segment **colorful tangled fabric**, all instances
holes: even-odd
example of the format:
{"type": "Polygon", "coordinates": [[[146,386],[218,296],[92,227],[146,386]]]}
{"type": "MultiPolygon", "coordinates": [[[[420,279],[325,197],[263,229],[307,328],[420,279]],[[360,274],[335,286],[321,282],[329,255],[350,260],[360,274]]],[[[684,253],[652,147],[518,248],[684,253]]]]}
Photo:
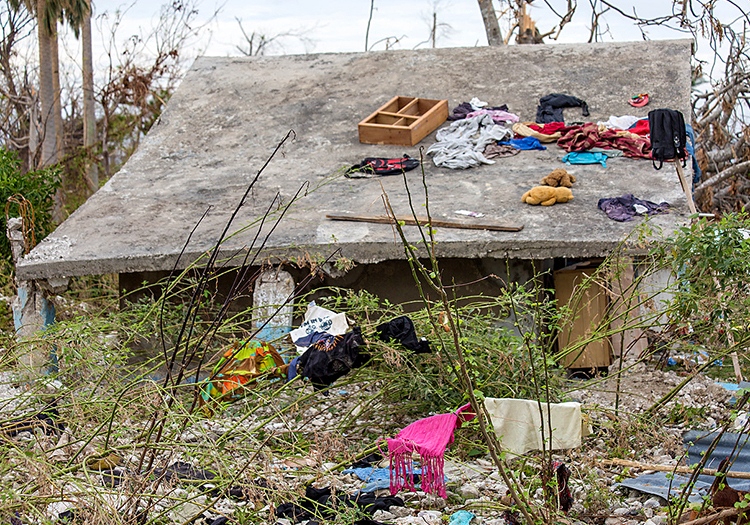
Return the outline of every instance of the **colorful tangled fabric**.
{"type": "Polygon", "coordinates": [[[244,343],[237,342],[225,352],[213,370],[211,381],[202,386],[200,393],[200,404],[204,411],[209,415],[213,413],[216,407],[234,402],[242,397],[245,393],[246,389],[254,387],[257,378],[262,375],[269,377],[286,377],[287,366],[275,348],[267,342],[249,341],[244,343]]]}

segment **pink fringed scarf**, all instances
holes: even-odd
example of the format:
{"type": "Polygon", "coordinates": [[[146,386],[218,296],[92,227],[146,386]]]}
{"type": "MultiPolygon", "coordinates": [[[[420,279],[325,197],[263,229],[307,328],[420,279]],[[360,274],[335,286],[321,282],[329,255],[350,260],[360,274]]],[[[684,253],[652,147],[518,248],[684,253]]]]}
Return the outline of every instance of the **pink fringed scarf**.
{"type": "Polygon", "coordinates": [[[461,414],[471,407],[469,403],[458,409],[455,413],[441,414],[419,420],[409,425],[400,431],[396,438],[387,440],[390,459],[390,491],[392,496],[404,487],[416,491],[413,482],[414,465],[412,459],[412,452],[416,451],[421,456],[421,488],[424,492],[438,495],[446,499],[445,483],[443,471],[445,448],[454,441],[454,430],[460,427],[463,422],[469,421],[475,417],[474,413],[461,414]]]}

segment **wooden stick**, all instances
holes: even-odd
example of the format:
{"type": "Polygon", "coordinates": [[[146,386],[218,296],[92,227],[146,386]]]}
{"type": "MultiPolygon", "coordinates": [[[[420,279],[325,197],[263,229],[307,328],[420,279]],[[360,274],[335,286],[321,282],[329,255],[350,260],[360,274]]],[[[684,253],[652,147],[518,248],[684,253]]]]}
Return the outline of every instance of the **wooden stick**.
{"type": "MultiPolygon", "coordinates": [[[[692,474],[695,470],[691,467],[681,466],[655,465],[647,464],[616,458],[609,460],[600,460],[603,465],[613,465],[637,468],[644,470],[651,470],[667,472],[674,472],[686,474],[692,474]]],[[[726,473],[727,477],[739,479],[750,479],[750,473],[746,472],[731,472],[726,473]]],[[[704,468],[701,473],[704,475],[715,475],[718,470],[704,468]]]]}
{"type": "Polygon", "coordinates": [[[680,182],[687,199],[688,206],[690,210],[691,214],[697,214],[698,212],[693,198],[691,186],[689,186],[682,167],[680,159],[675,159],[674,162],[680,182]]]}
{"type": "Polygon", "coordinates": [[[334,220],[375,223],[384,224],[391,224],[395,221],[401,222],[407,225],[430,225],[434,227],[499,231],[517,232],[523,230],[523,225],[503,224],[493,224],[467,223],[432,219],[432,222],[426,217],[418,216],[416,222],[413,216],[403,216],[399,215],[394,218],[384,215],[359,215],[336,213],[326,214],[326,218],[334,220]]]}
{"type": "Polygon", "coordinates": [[[703,525],[710,522],[722,520],[725,518],[735,516],[741,513],[746,511],[746,509],[733,508],[729,508],[713,514],[707,516],[686,522],[680,523],[680,525],[703,525]]]}

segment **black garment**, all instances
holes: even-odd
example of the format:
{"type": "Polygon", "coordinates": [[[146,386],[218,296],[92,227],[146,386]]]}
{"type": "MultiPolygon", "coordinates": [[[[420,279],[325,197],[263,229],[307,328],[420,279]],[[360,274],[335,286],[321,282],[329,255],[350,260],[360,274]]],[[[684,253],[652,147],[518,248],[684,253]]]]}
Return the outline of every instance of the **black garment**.
{"type": "Polygon", "coordinates": [[[297,373],[310,379],[315,390],[320,390],[330,385],[339,378],[347,374],[351,369],[361,367],[371,356],[359,350],[365,344],[359,327],[354,327],[352,331],[342,335],[326,337],[311,345],[299,359],[297,363],[297,373]]]}
{"type": "Polygon", "coordinates": [[[125,474],[122,470],[118,469],[102,470],[100,474],[102,477],[103,484],[107,487],[112,488],[116,488],[123,482],[125,478],[125,474]]]}
{"type": "MultiPolygon", "coordinates": [[[[207,470],[196,468],[189,464],[181,461],[177,461],[165,469],[154,469],[155,476],[162,476],[165,481],[169,482],[173,480],[184,485],[192,485],[202,488],[217,477],[216,473],[207,470]]],[[[224,490],[224,494],[234,499],[241,500],[246,499],[245,491],[242,486],[234,486],[224,490]]],[[[218,495],[222,492],[218,488],[214,488],[207,491],[207,494],[214,496],[218,495]]],[[[262,488],[264,487],[256,480],[254,483],[262,488]]]]}
{"type": "Polygon", "coordinates": [[[542,124],[556,122],[564,122],[563,113],[562,109],[568,107],[582,107],[582,116],[589,116],[589,110],[586,102],[573,96],[554,93],[541,98],[537,110],[536,122],[542,124]]]}
{"type": "MultiPolygon", "coordinates": [[[[368,518],[364,518],[353,522],[352,521],[352,525],[388,525],[387,523],[381,522],[368,518]]],[[[321,525],[316,521],[312,520],[308,521],[307,525],[321,525]]]]}
{"type": "Polygon", "coordinates": [[[667,213],[670,206],[667,202],[656,203],[636,198],[631,194],[627,194],[620,197],[610,198],[603,198],[598,201],[598,208],[606,213],[608,217],[619,222],[625,222],[633,220],[635,216],[667,213]],[[639,205],[645,207],[647,211],[639,212],[636,210],[635,205],[639,205]]]}
{"type": "Polygon", "coordinates": [[[368,468],[378,464],[383,458],[381,454],[375,452],[362,458],[354,463],[349,467],[350,469],[361,468],[368,468]]]}
{"type": "Polygon", "coordinates": [[[56,404],[54,402],[37,413],[28,414],[10,421],[7,424],[0,426],[0,433],[5,433],[7,436],[12,437],[23,431],[32,431],[36,428],[41,428],[46,435],[58,435],[65,429],[65,424],[61,420],[56,404]]]}
{"type": "Polygon", "coordinates": [[[378,338],[385,342],[389,342],[393,340],[401,344],[406,348],[416,353],[428,353],[432,351],[426,338],[418,338],[415,331],[414,325],[410,318],[406,316],[402,316],[377,326],[376,331],[378,338]]]}
{"type": "MultiPolygon", "coordinates": [[[[448,116],[447,120],[451,121],[460,120],[467,118],[468,114],[476,111],[469,102],[464,102],[452,110],[452,114],[448,116]]],[[[480,109],[497,110],[508,111],[508,106],[504,104],[498,107],[485,107],[480,109]]]]}
{"type": "Polygon", "coordinates": [[[70,524],[70,525],[84,522],[83,517],[79,509],[73,508],[62,512],[58,514],[58,522],[65,524],[70,524]]]}
{"type": "MultiPolygon", "coordinates": [[[[288,518],[295,522],[311,519],[315,514],[328,519],[335,514],[335,509],[342,507],[358,507],[364,512],[371,515],[378,510],[387,510],[392,506],[405,506],[401,498],[393,496],[377,497],[371,493],[352,496],[332,496],[330,488],[316,489],[309,485],[305,492],[305,496],[296,503],[285,503],[276,508],[276,516],[280,518],[288,518]]],[[[361,520],[362,525],[376,523],[369,520],[361,520]]]]}

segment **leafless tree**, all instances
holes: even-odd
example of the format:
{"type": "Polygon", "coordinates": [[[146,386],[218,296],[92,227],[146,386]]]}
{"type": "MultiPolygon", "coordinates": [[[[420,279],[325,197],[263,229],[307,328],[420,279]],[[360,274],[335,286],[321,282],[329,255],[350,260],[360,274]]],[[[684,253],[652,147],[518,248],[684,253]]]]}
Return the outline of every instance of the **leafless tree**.
{"type": "Polygon", "coordinates": [[[24,160],[26,169],[35,166],[39,134],[36,126],[38,116],[34,110],[37,103],[36,96],[38,92],[35,88],[33,82],[35,76],[29,65],[31,61],[22,55],[24,48],[23,43],[32,37],[35,28],[33,16],[26,10],[15,9],[8,0],[4,0],[0,5],[0,98],[4,102],[0,107],[0,147],[18,152],[20,158],[24,160]]]}
{"type": "Polygon", "coordinates": [[[431,44],[431,48],[436,48],[438,38],[447,36],[452,32],[452,28],[449,23],[439,20],[439,13],[444,6],[442,0],[433,0],[430,5],[431,8],[429,13],[422,15],[429,29],[429,35],[427,39],[414,46],[414,50],[425,44],[431,44]]]}
{"type": "Polygon", "coordinates": [[[254,31],[248,36],[240,18],[235,17],[245,40],[244,44],[234,46],[243,56],[260,56],[272,53],[277,51],[284,52],[285,48],[284,41],[288,39],[295,39],[299,41],[304,45],[306,52],[314,47],[314,41],[308,35],[315,28],[291,30],[269,36],[263,33],[254,31]]]}

